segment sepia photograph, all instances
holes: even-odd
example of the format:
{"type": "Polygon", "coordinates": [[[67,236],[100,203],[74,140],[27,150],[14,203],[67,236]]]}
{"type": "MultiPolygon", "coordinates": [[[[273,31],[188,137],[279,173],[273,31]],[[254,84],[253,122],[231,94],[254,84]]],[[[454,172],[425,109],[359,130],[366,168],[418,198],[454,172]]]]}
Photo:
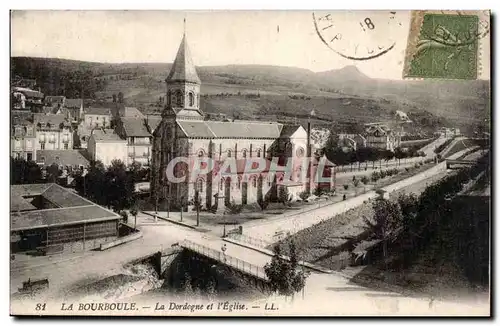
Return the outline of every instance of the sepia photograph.
{"type": "Polygon", "coordinates": [[[128,317],[209,316],[215,317],[304,316],[316,317],[403,316],[491,317],[491,136],[492,132],[490,10],[10,10],[10,262],[10,316],[124,316],[128,317]]]}

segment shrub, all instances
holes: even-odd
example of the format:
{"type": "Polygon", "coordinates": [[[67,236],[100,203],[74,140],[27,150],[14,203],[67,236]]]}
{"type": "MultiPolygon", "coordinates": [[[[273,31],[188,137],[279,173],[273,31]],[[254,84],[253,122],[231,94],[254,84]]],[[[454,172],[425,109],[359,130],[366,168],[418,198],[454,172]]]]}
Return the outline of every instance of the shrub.
{"type": "Polygon", "coordinates": [[[422,166],[423,166],[423,162],[419,162],[419,165],[422,166]]]}
{"type": "Polygon", "coordinates": [[[387,171],[381,171],[380,174],[380,178],[385,178],[387,175],[387,171]]]}
{"type": "Polygon", "coordinates": [[[387,177],[388,176],[392,176],[393,174],[393,170],[392,169],[390,170],[385,171],[387,177]]]}
{"type": "Polygon", "coordinates": [[[302,200],[306,200],[309,196],[309,193],[307,191],[303,191],[298,194],[299,196],[302,200]]]}
{"type": "Polygon", "coordinates": [[[399,170],[395,168],[393,170],[393,174],[397,175],[399,172],[399,170]]]}
{"type": "Polygon", "coordinates": [[[378,181],[381,177],[380,174],[381,173],[376,171],[374,172],[373,172],[371,176],[371,180],[374,182],[378,181]]]}
{"type": "Polygon", "coordinates": [[[409,167],[405,167],[405,171],[408,172],[410,171],[410,168],[409,167]]]}
{"type": "Polygon", "coordinates": [[[361,178],[361,182],[366,185],[367,183],[368,185],[369,179],[365,176],[364,176],[361,178]]]}
{"type": "Polygon", "coordinates": [[[417,168],[419,167],[419,163],[417,163],[419,162],[415,163],[414,167],[415,165],[415,168],[417,168]]]}
{"type": "Polygon", "coordinates": [[[348,190],[349,186],[348,184],[344,184],[343,186],[345,190],[348,190]]]}
{"type": "Polygon", "coordinates": [[[231,202],[231,203],[226,206],[228,210],[229,214],[238,214],[242,211],[243,205],[237,205],[233,199],[231,202]]]}
{"type": "Polygon", "coordinates": [[[318,187],[315,188],[313,194],[316,196],[321,196],[324,192],[322,188],[318,186],[318,187]]]}

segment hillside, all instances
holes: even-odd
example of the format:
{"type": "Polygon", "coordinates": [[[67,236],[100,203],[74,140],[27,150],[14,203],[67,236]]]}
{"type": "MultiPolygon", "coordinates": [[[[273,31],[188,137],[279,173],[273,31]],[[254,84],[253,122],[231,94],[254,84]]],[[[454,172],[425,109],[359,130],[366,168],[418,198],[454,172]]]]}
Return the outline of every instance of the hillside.
{"type": "MultiPolygon", "coordinates": [[[[481,122],[490,115],[490,90],[488,81],[438,81],[434,80],[412,81],[398,81],[369,78],[352,65],[341,69],[316,73],[302,68],[256,65],[198,66],[198,72],[202,81],[203,109],[209,112],[220,112],[242,118],[272,115],[282,115],[294,119],[304,119],[313,107],[321,120],[343,119],[349,121],[368,121],[383,120],[393,116],[395,109],[407,112],[412,120],[432,127],[445,124],[463,125],[481,122]]],[[[165,78],[172,64],[164,63],[131,63],[111,64],[47,58],[13,57],[11,61],[11,77],[36,78],[45,94],[65,94],[69,97],[79,95],[82,86],[77,80],[84,80],[85,86],[83,91],[86,96],[109,100],[115,94],[122,91],[128,104],[152,108],[165,93],[165,78]]]]}

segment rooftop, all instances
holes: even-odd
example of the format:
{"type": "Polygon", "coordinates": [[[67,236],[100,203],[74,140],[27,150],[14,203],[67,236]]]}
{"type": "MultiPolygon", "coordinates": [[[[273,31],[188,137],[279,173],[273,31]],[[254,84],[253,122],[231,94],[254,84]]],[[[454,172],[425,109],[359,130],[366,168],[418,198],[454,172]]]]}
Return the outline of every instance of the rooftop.
{"type": "Polygon", "coordinates": [[[55,184],[32,184],[28,185],[11,185],[11,231],[16,231],[53,226],[60,226],[79,223],[121,219],[120,216],[89,201],[67,189],[55,184]],[[36,195],[50,203],[57,208],[42,209],[38,209],[33,202],[36,195]]]}
{"type": "Polygon", "coordinates": [[[80,108],[83,104],[83,99],[66,99],[64,105],[65,107],[70,108],[80,108]]]}
{"type": "Polygon", "coordinates": [[[182,121],[177,121],[177,123],[181,128],[187,137],[212,138],[271,138],[275,139],[280,137],[283,125],[278,123],[270,123],[250,121],[232,122],[210,121],[195,121],[186,120],[182,121]]]}
{"type": "Polygon", "coordinates": [[[86,166],[89,164],[89,160],[84,155],[85,150],[37,150],[37,163],[42,163],[47,166],[49,166],[53,164],[69,166],[86,166]]]}
{"type": "Polygon", "coordinates": [[[93,137],[96,142],[128,142],[125,140],[120,138],[118,134],[115,133],[113,129],[103,129],[105,130],[99,129],[97,129],[92,132],[91,136],[93,137]]]}
{"type": "Polygon", "coordinates": [[[180,45],[175,59],[169,74],[167,78],[167,82],[174,82],[178,81],[185,82],[189,82],[198,84],[202,83],[197,73],[191,57],[191,54],[187,42],[185,33],[184,34],[180,45]]]}
{"type": "Polygon", "coordinates": [[[99,107],[90,107],[85,109],[84,114],[97,115],[106,115],[110,116],[111,114],[111,109],[107,108],[99,107]]]}
{"type": "Polygon", "coordinates": [[[133,117],[122,117],[121,120],[123,125],[123,129],[127,137],[150,137],[152,136],[150,132],[148,130],[145,121],[142,119],[137,118],[133,117]]]}

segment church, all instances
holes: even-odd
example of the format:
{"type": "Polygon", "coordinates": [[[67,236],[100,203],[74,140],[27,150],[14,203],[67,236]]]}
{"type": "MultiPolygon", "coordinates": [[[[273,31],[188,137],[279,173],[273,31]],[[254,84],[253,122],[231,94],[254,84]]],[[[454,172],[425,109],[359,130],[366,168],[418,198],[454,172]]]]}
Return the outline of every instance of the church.
{"type": "MultiPolygon", "coordinates": [[[[244,175],[243,168],[248,158],[263,158],[270,162],[271,158],[278,158],[281,163],[290,159],[299,161],[311,152],[308,133],[301,125],[286,125],[275,122],[251,121],[214,121],[206,120],[200,108],[200,92],[201,82],[192,60],[185,32],[167,79],[166,104],[162,114],[162,120],[153,134],[151,181],[152,200],[156,201],[156,207],[160,210],[167,210],[167,207],[178,207],[193,201],[197,189],[202,207],[210,209],[218,198],[225,198],[219,205],[232,203],[247,204],[256,202],[261,194],[274,193],[275,198],[278,191],[276,179],[283,177],[265,170],[257,175],[244,175]],[[205,157],[220,163],[229,158],[236,161],[238,176],[215,179],[213,174],[209,173],[194,180],[188,177],[184,182],[176,183],[168,180],[166,170],[170,161],[177,157],[194,158],[205,157]]],[[[288,193],[296,195],[303,191],[311,191],[310,182],[300,182],[301,165],[293,164],[294,169],[290,182],[279,187],[287,187],[288,193]]],[[[185,166],[181,174],[189,176],[190,171],[189,166],[185,166]]]]}

